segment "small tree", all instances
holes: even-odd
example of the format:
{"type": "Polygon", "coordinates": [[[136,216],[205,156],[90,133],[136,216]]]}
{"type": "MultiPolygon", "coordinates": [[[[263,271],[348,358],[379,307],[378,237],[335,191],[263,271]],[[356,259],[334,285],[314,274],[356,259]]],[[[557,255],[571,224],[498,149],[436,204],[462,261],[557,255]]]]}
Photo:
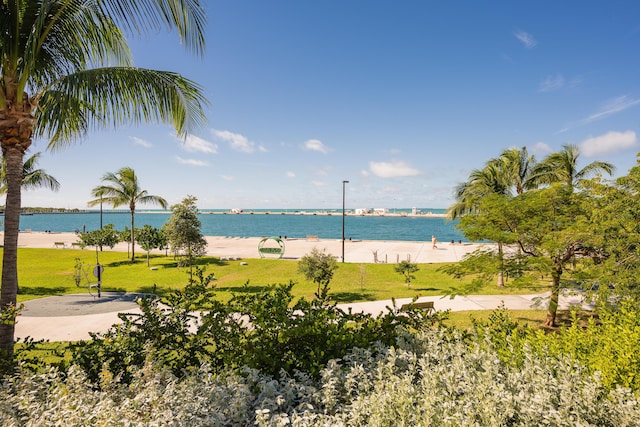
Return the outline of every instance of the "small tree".
{"type": "Polygon", "coordinates": [[[415,275],[412,274],[420,270],[419,269],[416,263],[412,263],[408,260],[404,260],[400,262],[394,268],[395,271],[403,276],[408,288],[410,288],[411,283],[412,279],[415,279],[415,275]]]}
{"type": "Polygon", "coordinates": [[[303,257],[298,264],[298,272],[304,274],[305,278],[314,282],[317,286],[317,294],[318,298],[322,292],[320,292],[321,284],[324,289],[324,292],[328,291],[328,286],[333,276],[334,272],[338,267],[336,261],[336,257],[326,253],[325,250],[320,251],[320,250],[314,247],[311,252],[303,257]]]}
{"type": "Polygon", "coordinates": [[[167,238],[167,242],[171,247],[175,255],[183,254],[185,256],[187,265],[192,266],[195,257],[205,255],[207,243],[200,229],[201,223],[197,216],[198,212],[195,202],[198,199],[193,196],[187,196],[181,203],[171,206],[172,215],[162,228],[167,238]]]}
{"type": "Polygon", "coordinates": [[[94,246],[96,251],[96,263],[99,264],[98,255],[98,249],[107,246],[112,248],[121,241],[119,232],[115,230],[113,224],[108,224],[101,229],[85,232],[81,232],[79,235],[82,247],[90,246],[94,246]]]}
{"type": "Polygon", "coordinates": [[[146,223],[143,228],[138,228],[135,230],[136,240],[142,249],[146,251],[147,255],[147,266],[150,266],[149,256],[152,249],[164,249],[167,243],[167,238],[165,233],[160,229],[151,226],[146,223]]]}

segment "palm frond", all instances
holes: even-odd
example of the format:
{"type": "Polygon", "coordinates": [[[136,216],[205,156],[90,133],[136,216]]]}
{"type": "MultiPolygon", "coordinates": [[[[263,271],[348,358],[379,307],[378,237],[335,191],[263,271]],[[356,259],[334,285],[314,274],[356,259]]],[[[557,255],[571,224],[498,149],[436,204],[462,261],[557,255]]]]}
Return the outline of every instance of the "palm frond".
{"type": "Polygon", "coordinates": [[[170,72],[128,67],[110,67],[82,71],[63,77],[49,90],[41,96],[37,113],[38,124],[36,135],[51,139],[49,148],[56,149],[80,136],[84,136],[89,129],[112,127],[126,123],[159,122],[172,124],[180,136],[184,136],[189,130],[202,125],[205,121],[204,106],[209,104],[202,94],[202,88],[194,82],[175,73],[170,72]]]}

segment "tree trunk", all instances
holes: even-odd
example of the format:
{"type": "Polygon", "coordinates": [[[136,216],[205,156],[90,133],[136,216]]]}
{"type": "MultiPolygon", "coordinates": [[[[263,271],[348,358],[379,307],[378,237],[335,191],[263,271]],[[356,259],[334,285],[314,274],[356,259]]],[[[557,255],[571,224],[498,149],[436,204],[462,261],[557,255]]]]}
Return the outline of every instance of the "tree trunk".
{"type": "Polygon", "coordinates": [[[497,281],[497,286],[500,287],[504,287],[504,275],[503,270],[504,272],[503,251],[503,246],[502,242],[498,242],[498,247],[500,266],[500,271],[498,272],[497,281]]]}
{"type": "Polygon", "coordinates": [[[552,286],[551,293],[547,315],[544,325],[546,327],[557,327],[556,318],[559,301],[560,285],[560,279],[562,272],[557,270],[552,273],[552,286]]]}
{"type": "Polygon", "coordinates": [[[134,217],[135,213],[133,209],[131,211],[131,263],[135,263],[135,234],[134,221],[134,217]]]}
{"type": "MultiPolygon", "coordinates": [[[[24,153],[18,144],[2,149],[6,162],[6,173],[7,185],[6,202],[4,218],[4,250],[2,264],[2,278],[0,296],[0,310],[11,310],[16,307],[18,287],[17,260],[17,254],[21,201],[21,191],[23,160],[24,153]]],[[[13,352],[15,328],[15,315],[9,322],[0,324],[0,352],[9,361],[13,356],[13,352]]]]}
{"type": "Polygon", "coordinates": [[[31,137],[35,119],[31,113],[33,108],[27,94],[18,93],[16,78],[5,78],[4,93],[4,108],[0,108],[0,144],[6,163],[6,172],[7,188],[4,221],[4,248],[2,264],[2,276],[0,286],[0,311],[9,310],[10,315],[8,321],[0,323],[0,355],[8,361],[13,358],[15,327],[15,311],[11,311],[16,307],[18,287],[17,262],[17,251],[21,203],[21,189],[23,174],[23,162],[24,154],[31,144],[31,137]]]}

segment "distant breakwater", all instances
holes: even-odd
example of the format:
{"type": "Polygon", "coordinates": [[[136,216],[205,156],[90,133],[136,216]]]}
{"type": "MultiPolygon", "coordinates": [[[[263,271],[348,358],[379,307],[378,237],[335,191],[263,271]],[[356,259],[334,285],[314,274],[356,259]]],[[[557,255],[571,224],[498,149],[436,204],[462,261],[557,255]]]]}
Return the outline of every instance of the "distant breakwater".
{"type": "MultiPolygon", "coordinates": [[[[291,211],[257,210],[235,214],[222,211],[201,211],[199,215],[202,234],[210,236],[250,237],[286,236],[290,238],[303,238],[310,235],[317,236],[322,239],[342,239],[342,213],[338,211],[291,211]]],[[[344,218],[345,239],[372,240],[429,241],[434,234],[439,241],[468,241],[456,228],[458,222],[445,219],[444,211],[434,211],[429,213],[413,214],[404,211],[388,212],[381,214],[362,214],[348,213],[344,218]]],[[[130,226],[130,216],[128,211],[100,211],[64,213],[37,213],[21,216],[20,230],[63,232],[86,231],[99,229],[101,221],[103,225],[113,224],[118,231],[130,226]]],[[[135,227],[141,227],[146,224],[158,228],[162,227],[171,216],[170,212],[162,211],[140,211],[135,214],[135,227]]]]}

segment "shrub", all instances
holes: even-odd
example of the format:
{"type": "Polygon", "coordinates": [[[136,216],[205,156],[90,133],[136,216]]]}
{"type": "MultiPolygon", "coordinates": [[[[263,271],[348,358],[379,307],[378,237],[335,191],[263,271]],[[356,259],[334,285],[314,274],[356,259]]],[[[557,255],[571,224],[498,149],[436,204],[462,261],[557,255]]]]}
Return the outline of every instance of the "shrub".
{"type": "Polygon", "coordinates": [[[111,375],[103,375],[101,390],[96,390],[81,369],[73,368],[65,375],[54,370],[38,375],[24,373],[7,379],[0,390],[0,423],[4,426],[35,425],[62,425],[69,426],[102,425],[122,426],[129,425],[220,426],[243,425],[276,426],[399,426],[454,426],[477,425],[487,426],[590,425],[624,427],[638,425],[640,418],[640,402],[626,387],[609,390],[602,386],[599,375],[590,375],[585,368],[567,358],[540,357],[526,349],[522,367],[506,366],[492,349],[441,329],[433,329],[415,334],[400,332],[396,346],[377,345],[371,349],[355,349],[328,363],[317,380],[300,372],[275,378],[247,368],[236,371],[225,369],[216,372],[206,365],[179,378],[153,360],[147,359],[141,368],[132,368],[130,385],[124,385],[111,375]]]}

